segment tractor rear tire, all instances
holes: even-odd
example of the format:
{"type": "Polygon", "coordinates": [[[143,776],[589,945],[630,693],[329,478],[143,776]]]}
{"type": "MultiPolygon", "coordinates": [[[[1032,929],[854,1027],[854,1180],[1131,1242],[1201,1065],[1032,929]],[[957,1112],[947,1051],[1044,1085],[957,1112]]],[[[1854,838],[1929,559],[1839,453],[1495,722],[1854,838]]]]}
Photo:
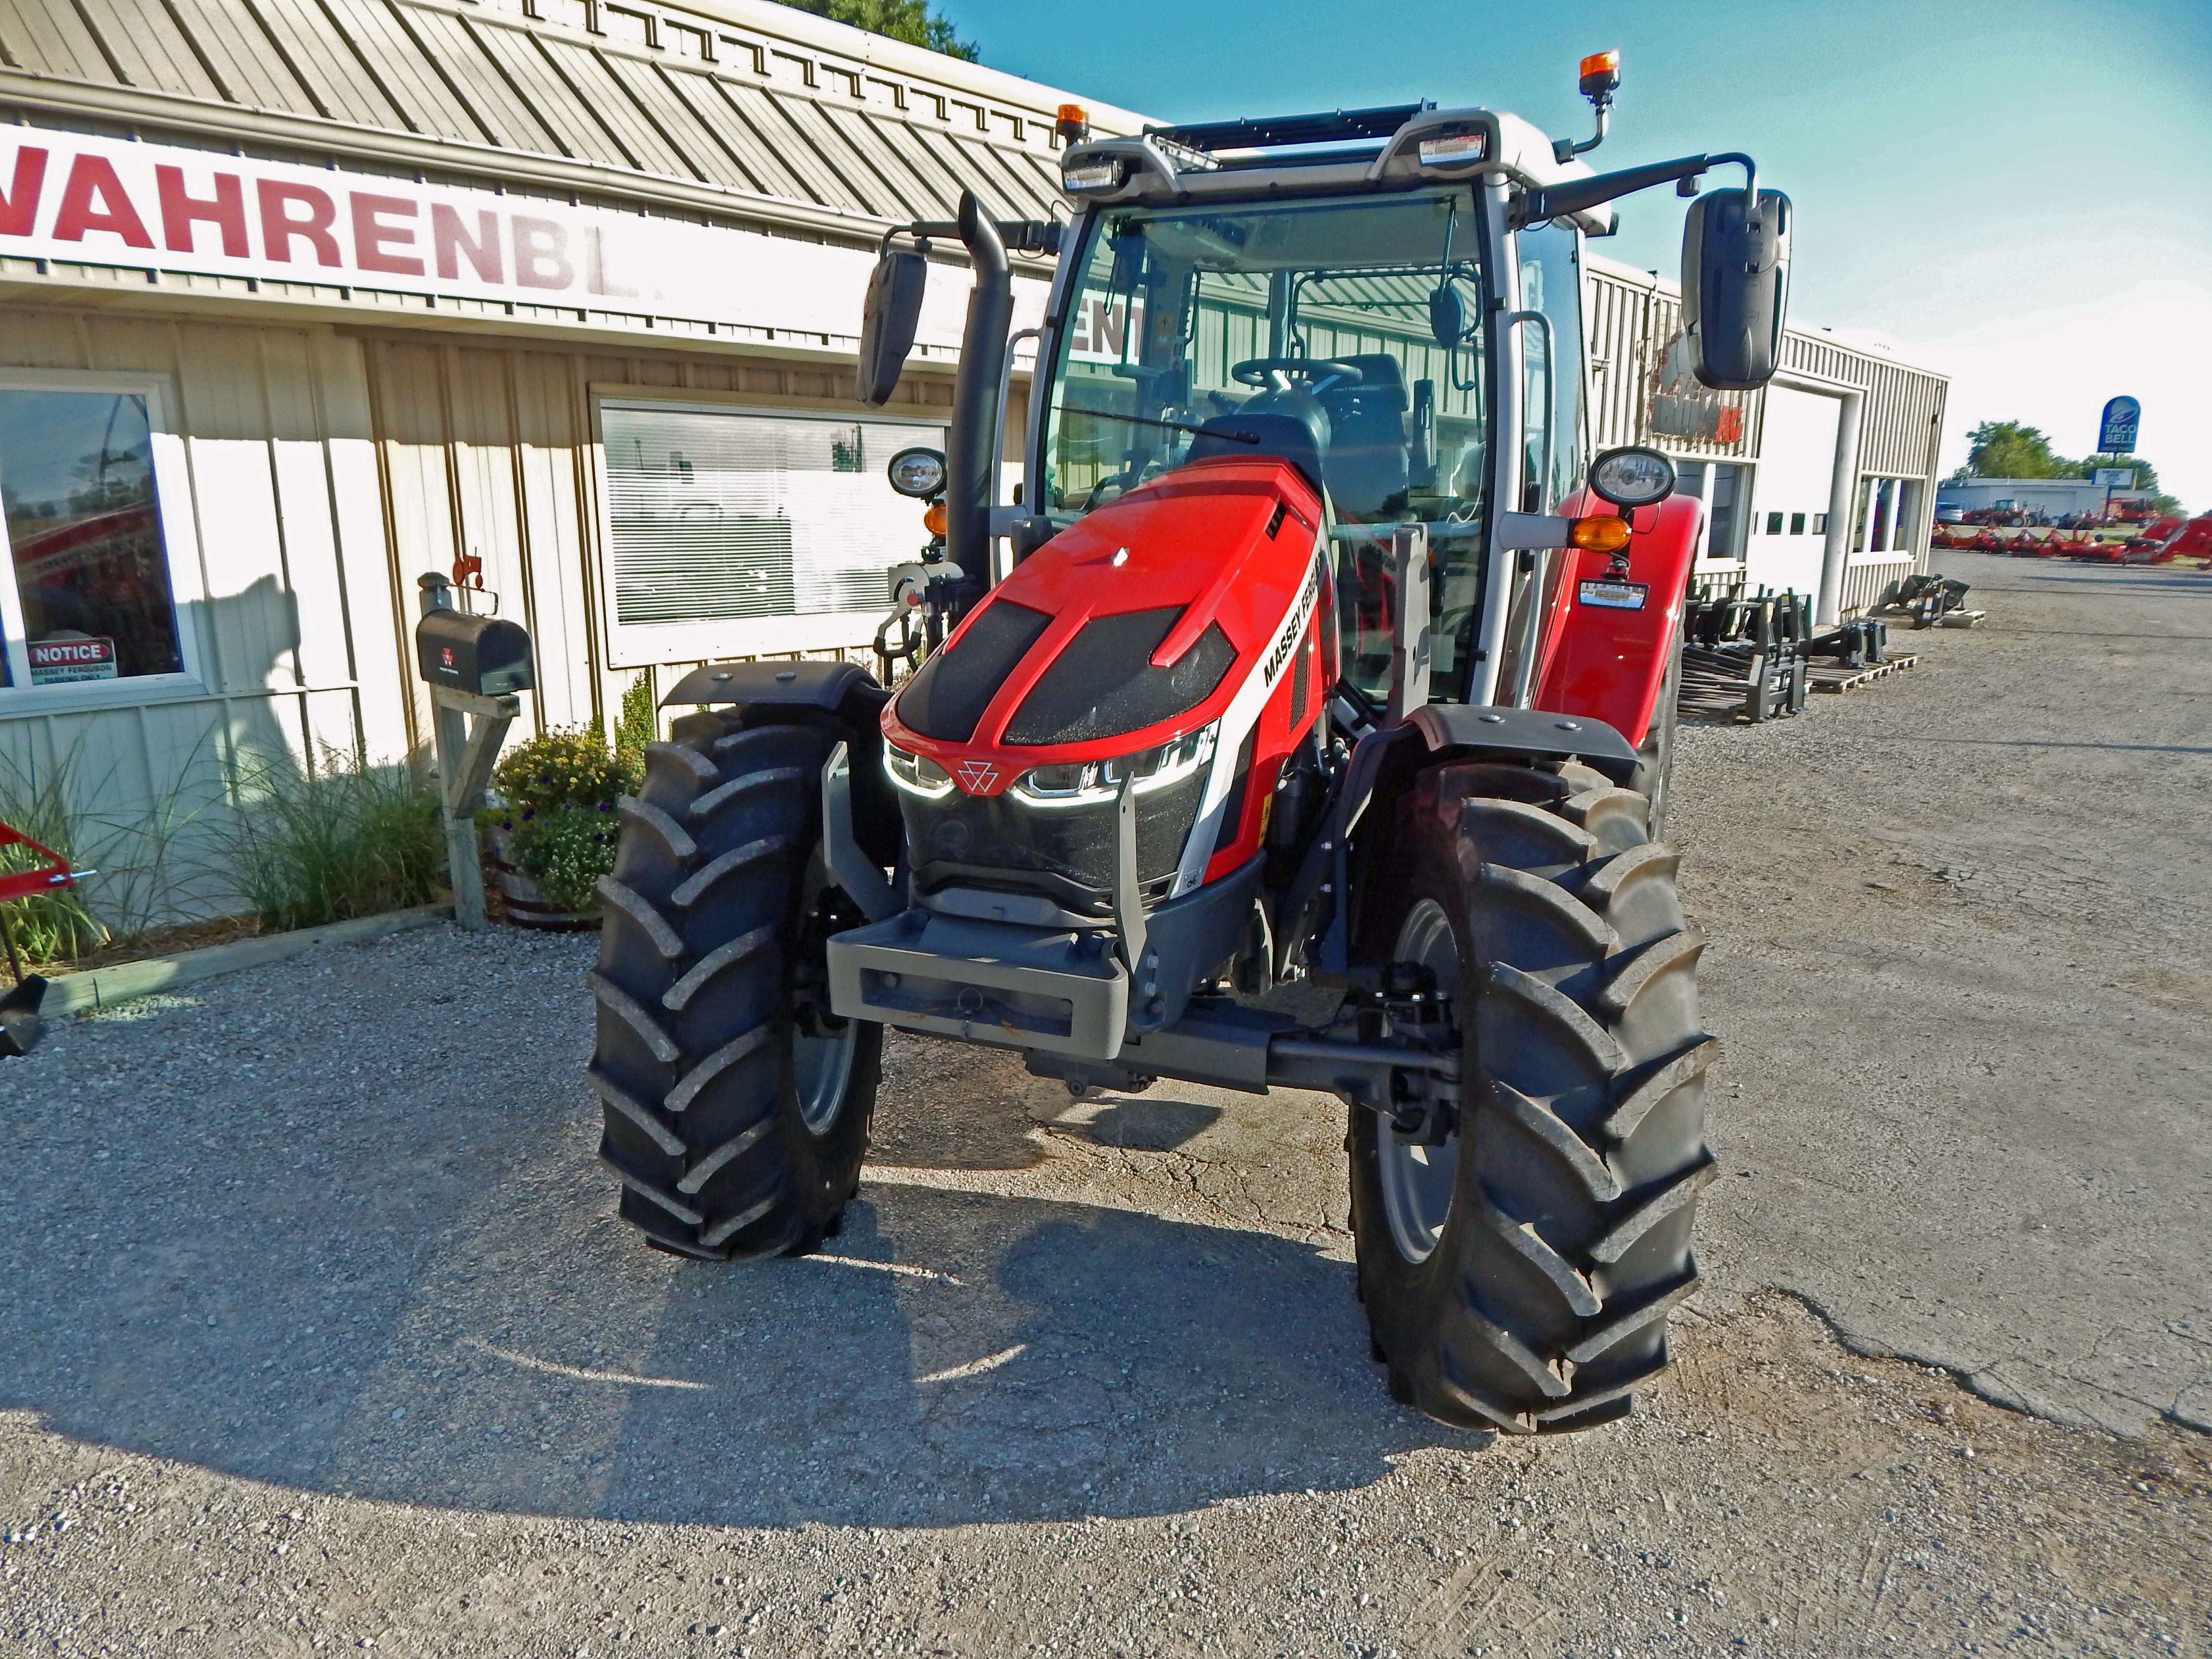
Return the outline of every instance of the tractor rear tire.
{"type": "Polygon", "coordinates": [[[821,848],[820,775],[833,740],[816,727],[775,725],[744,729],[731,717],[702,714],[678,722],[678,741],[648,745],[640,795],[624,799],[616,870],[599,884],[605,913],[601,955],[589,981],[596,1000],[597,1044],[586,1079],[605,1106],[601,1157],[623,1184],[618,1212],[657,1247],[687,1256],[727,1259],[809,1253],[836,1229],[857,1183],[878,1079],[881,1027],[830,1014],[821,944],[830,933],[860,919],[827,878],[821,848]]]}
{"type": "Polygon", "coordinates": [[[1666,1316],[1698,1287],[1690,1236],[1696,1197],[1716,1172],[1703,1136],[1703,1075],[1717,1046],[1700,1030],[1694,977],[1702,939],[1683,921],[1674,882],[1677,854],[1647,836],[1648,802],[1586,768],[1448,761],[1429,769],[1396,803],[1393,836],[1377,869],[1377,903],[1363,935],[1367,960],[1420,962],[1450,994],[1462,1048],[1462,1096],[1455,1132],[1443,1146],[1413,1148],[1374,1110],[1352,1109],[1352,1214],[1361,1294],[1394,1397],[1450,1425],[1517,1433],[1584,1429],[1618,1417],[1667,1365],[1666,1316]]]}

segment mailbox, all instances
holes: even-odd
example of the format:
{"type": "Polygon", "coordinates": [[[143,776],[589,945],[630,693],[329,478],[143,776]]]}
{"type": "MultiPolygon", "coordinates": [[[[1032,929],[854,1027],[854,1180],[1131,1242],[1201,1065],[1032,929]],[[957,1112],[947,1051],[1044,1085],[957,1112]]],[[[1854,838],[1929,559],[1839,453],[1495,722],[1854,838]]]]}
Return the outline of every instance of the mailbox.
{"type": "Polygon", "coordinates": [[[420,672],[429,684],[483,696],[499,696],[534,687],[532,649],[528,632],[515,622],[447,609],[428,611],[419,621],[416,631],[420,672]]]}

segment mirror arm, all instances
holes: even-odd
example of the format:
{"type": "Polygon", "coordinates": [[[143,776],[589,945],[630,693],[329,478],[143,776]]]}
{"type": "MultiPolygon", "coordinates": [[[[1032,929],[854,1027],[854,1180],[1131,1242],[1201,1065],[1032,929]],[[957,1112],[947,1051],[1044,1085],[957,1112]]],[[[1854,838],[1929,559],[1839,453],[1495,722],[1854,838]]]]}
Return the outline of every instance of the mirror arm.
{"type": "Polygon", "coordinates": [[[1755,164],[1748,155],[1738,153],[1686,157],[1564,182],[1528,194],[1522,199],[1521,224],[1534,224],[1591,209],[1621,197],[1661,184],[1693,178],[1717,164],[1735,163],[1745,168],[1747,191],[1756,191],[1755,164]]]}
{"type": "MultiPolygon", "coordinates": [[[[990,221],[1007,252],[1057,257],[1066,225],[1060,220],[990,221]]],[[[890,227],[880,240],[878,252],[887,251],[895,238],[910,234],[918,241],[963,240],[962,226],[957,222],[915,222],[890,227]]]]}

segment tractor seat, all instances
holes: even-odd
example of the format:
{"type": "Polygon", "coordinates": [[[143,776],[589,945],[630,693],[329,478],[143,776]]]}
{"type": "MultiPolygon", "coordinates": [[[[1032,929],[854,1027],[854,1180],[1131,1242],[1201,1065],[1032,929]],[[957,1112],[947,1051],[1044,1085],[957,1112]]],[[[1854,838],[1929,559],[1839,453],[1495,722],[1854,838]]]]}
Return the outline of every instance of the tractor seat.
{"type": "Polygon", "coordinates": [[[1255,398],[1235,412],[1207,418],[1184,457],[1185,463],[1220,457],[1274,456],[1291,463],[1319,495],[1325,474],[1321,457],[1328,443],[1328,417],[1316,401],[1310,411],[1253,407],[1262,400],[1255,398]]]}
{"type": "Polygon", "coordinates": [[[1372,520],[1394,515],[1410,482],[1410,447],[1405,426],[1409,404],[1398,360],[1389,354],[1360,354],[1344,359],[1363,372],[1358,386],[1328,389],[1319,394],[1329,414],[1334,438],[1327,450],[1326,473],[1331,497],[1340,514],[1355,520],[1372,520]]]}

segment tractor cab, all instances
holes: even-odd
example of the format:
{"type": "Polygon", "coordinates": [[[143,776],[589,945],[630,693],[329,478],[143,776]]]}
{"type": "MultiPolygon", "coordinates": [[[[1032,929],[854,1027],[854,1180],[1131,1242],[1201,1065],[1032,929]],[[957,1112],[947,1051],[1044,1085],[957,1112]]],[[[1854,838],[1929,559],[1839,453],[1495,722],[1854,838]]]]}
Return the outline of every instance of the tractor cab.
{"type": "MultiPolygon", "coordinates": [[[[1036,480],[1030,538],[1058,529],[1169,471],[1210,458],[1271,453],[1291,463],[1322,497],[1334,559],[1344,680],[1380,708],[1391,660],[1389,531],[1409,522],[1425,526],[1434,565],[1434,681],[1437,695],[1468,696],[1491,499],[1501,481],[1516,511],[1547,512],[1582,479],[1582,347],[1575,228],[1547,222],[1497,240],[1487,226],[1479,186],[1415,178],[1389,193],[1322,193],[1194,205],[1166,189],[1092,207],[1084,216],[1053,314],[1063,319],[1042,385],[1030,476],[1036,480]],[[1484,325],[1498,292],[1510,289],[1519,323],[1513,403],[1503,424],[1492,363],[1499,331],[1484,325]]],[[[1387,111],[1343,118],[1353,131],[1401,125],[1419,112],[1387,111]]]]}

